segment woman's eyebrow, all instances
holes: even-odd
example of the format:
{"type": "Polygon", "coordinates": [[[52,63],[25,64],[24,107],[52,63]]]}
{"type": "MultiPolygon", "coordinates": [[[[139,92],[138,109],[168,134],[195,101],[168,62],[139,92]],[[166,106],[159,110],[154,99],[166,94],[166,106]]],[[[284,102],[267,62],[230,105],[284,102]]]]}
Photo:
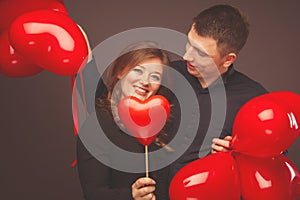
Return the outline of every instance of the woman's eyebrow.
{"type": "Polygon", "coordinates": [[[153,73],[157,74],[162,75],[162,73],[158,72],[152,72],[153,75],[153,73]]]}
{"type": "Polygon", "coordinates": [[[137,67],[141,67],[141,68],[145,69],[145,67],[141,65],[138,64],[137,67]]]}

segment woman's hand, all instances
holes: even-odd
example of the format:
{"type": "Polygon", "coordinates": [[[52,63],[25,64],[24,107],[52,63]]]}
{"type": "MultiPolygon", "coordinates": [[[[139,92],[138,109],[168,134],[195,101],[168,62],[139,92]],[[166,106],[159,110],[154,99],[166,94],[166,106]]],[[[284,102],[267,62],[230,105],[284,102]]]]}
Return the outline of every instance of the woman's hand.
{"type": "Polygon", "coordinates": [[[156,184],[154,180],[150,178],[143,177],[136,180],[132,185],[132,196],[134,200],[156,200],[156,198],[154,194],[155,188],[155,184],[156,184]]]}
{"type": "Polygon", "coordinates": [[[217,138],[214,138],[212,141],[211,149],[212,147],[211,153],[223,152],[227,152],[231,150],[231,146],[232,136],[227,136],[223,139],[217,138]]]}

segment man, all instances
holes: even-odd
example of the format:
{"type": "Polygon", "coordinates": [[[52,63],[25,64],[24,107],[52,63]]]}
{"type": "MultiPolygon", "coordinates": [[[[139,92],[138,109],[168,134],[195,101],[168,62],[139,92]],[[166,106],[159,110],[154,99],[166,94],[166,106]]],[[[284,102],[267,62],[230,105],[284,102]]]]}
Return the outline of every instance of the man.
{"type": "MultiPolygon", "coordinates": [[[[188,41],[186,45],[186,52],[183,57],[184,61],[177,61],[172,63],[172,67],[180,72],[191,84],[196,94],[199,105],[200,118],[197,133],[185,153],[170,166],[170,181],[176,172],[187,164],[212,152],[226,151],[230,150],[230,145],[232,128],[235,117],[241,106],[252,98],[263,94],[267,92],[261,85],[234,69],[233,64],[236,59],[239,52],[243,47],[246,42],[249,32],[248,28],[249,26],[246,20],[237,9],[229,5],[216,5],[205,10],[195,17],[188,34],[188,41]],[[215,115],[213,105],[224,104],[224,120],[214,119],[215,115]],[[218,96],[222,97],[216,100],[212,98],[218,96]]],[[[132,186],[133,199],[155,199],[153,183],[155,182],[149,178],[140,178],[132,186]]],[[[190,135],[188,129],[186,129],[186,135],[190,135]]]]}
{"type": "Polygon", "coordinates": [[[241,106],[255,96],[261,95],[267,92],[261,85],[235,70],[233,64],[236,59],[239,52],[243,47],[247,39],[249,31],[249,25],[245,18],[241,14],[238,9],[228,5],[216,5],[202,12],[194,18],[191,28],[188,34],[188,41],[186,47],[186,52],[183,57],[186,62],[180,62],[174,63],[174,68],[181,72],[189,80],[191,84],[196,85],[197,96],[200,108],[200,119],[199,128],[195,139],[184,156],[179,159],[180,164],[177,166],[177,170],[187,163],[186,161],[195,159],[197,151],[199,152],[199,147],[205,145],[205,137],[208,136],[219,129],[219,138],[212,139],[212,153],[220,151],[228,151],[230,148],[231,135],[234,119],[241,106]],[[206,132],[211,121],[210,118],[212,114],[210,101],[213,94],[222,91],[223,86],[225,90],[227,103],[226,106],[226,115],[223,127],[216,125],[211,132],[206,132]]]}

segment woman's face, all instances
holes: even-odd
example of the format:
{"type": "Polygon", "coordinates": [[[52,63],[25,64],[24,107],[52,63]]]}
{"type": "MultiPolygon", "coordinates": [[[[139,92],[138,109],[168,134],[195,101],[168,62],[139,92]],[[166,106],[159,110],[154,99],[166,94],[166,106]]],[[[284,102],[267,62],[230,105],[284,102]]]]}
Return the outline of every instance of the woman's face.
{"type": "Polygon", "coordinates": [[[120,77],[120,83],[121,91],[122,95],[121,98],[128,96],[134,96],[141,100],[144,100],[155,94],[159,88],[161,83],[163,72],[163,66],[162,61],[158,58],[151,58],[142,62],[136,66],[132,68],[126,73],[120,77]]]}

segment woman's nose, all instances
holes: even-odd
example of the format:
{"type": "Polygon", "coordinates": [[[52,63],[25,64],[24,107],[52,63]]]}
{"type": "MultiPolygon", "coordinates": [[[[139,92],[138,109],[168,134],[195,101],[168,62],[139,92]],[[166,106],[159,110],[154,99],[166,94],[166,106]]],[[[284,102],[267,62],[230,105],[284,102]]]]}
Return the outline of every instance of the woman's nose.
{"type": "Polygon", "coordinates": [[[143,85],[148,85],[149,84],[149,80],[148,75],[144,74],[140,79],[140,83],[143,85]]]}

